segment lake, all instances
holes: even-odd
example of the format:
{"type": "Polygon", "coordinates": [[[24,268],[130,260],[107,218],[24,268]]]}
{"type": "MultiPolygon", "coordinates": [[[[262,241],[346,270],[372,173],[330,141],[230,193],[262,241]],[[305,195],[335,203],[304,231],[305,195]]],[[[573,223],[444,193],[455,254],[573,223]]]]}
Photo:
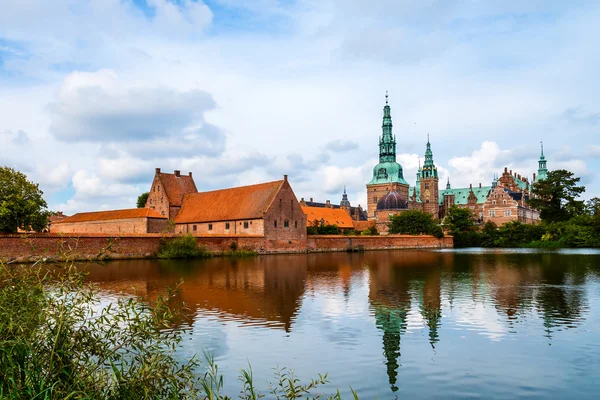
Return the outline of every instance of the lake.
{"type": "Polygon", "coordinates": [[[178,298],[190,308],[182,324],[191,328],[183,341],[180,353],[182,358],[207,350],[212,351],[223,374],[228,395],[237,396],[241,387],[237,379],[240,370],[251,363],[258,387],[266,391],[276,366],[293,368],[302,380],[327,372],[331,383],[321,391],[332,394],[338,387],[346,399],[351,385],[363,399],[424,398],[596,398],[600,386],[600,250],[568,250],[558,251],[465,249],[442,251],[386,251],[260,256],[240,259],[218,258],[203,260],[143,260],[113,261],[100,265],[91,265],[89,279],[98,283],[108,298],[119,292],[144,296],[151,300],[184,279],[178,298]]]}

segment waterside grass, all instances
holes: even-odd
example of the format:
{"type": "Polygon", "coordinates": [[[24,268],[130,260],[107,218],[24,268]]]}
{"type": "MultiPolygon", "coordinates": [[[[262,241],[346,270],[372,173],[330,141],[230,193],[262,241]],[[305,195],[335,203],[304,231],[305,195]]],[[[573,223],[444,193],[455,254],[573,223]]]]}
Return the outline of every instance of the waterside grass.
{"type": "MultiPolygon", "coordinates": [[[[200,361],[197,356],[182,362],[175,357],[183,334],[189,329],[175,323],[186,309],[176,302],[177,288],[150,302],[135,297],[119,298],[107,306],[102,304],[99,290],[91,283],[85,281],[85,275],[72,263],[56,270],[42,265],[22,266],[0,264],[0,399],[209,399],[222,400],[234,398],[224,392],[223,379],[211,354],[204,353],[204,373],[199,372],[200,361]]],[[[329,380],[326,374],[303,384],[288,368],[275,369],[275,381],[265,394],[256,389],[251,367],[240,370],[241,389],[235,398],[246,399],[274,398],[283,399],[314,398],[341,399],[339,391],[328,396],[314,393],[329,380]]],[[[359,398],[351,388],[352,398],[359,398]]]]}

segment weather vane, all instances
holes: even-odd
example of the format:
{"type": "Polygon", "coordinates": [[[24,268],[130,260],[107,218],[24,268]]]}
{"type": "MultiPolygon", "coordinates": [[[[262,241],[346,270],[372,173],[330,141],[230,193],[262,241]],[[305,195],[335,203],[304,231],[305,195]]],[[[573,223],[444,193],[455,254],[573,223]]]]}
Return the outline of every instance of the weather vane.
{"type": "Polygon", "coordinates": [[[386,89],[386,96],[385,94],[386,100],[386,104],[388,104],[388,92],[386,89]]]}

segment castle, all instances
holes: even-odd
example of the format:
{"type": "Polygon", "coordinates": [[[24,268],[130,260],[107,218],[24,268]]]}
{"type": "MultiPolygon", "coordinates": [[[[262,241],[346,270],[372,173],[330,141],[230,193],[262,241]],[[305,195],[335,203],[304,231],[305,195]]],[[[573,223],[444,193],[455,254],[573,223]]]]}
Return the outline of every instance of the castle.
{"type": "MultiPolygon", "coordinates": [[[[392,122],[391,111],[386,93],[386,102],[383,112],[382,134],[379,138],[379,162],[373,169],[372,179],[366,184],[368,219],[375,222],[380,233],[387,233],[390,218],[407,210],[418,210],[429,213],[442,220],[452,206],[471,209],[477,222],[492,221],[499,225],[511,221],[519,221],[525,223],[539,223],[539,212],[529,207],[527,201],[531,195],[531,184],[527,178],[505,168],[500,178],[494,177],[491,185],[465,188],[452,188],[448,179],[445,190],[440,191],[438,171],[433,159],[433,154],[428,135],[423,166],[418,169],[415,186],[411,187],[403,175],[403,168],[396,160],[396,138],[392,131],[392,122]]],[[[542,146],[541,154],[538,164],[538,173],[533,175],[533,182],[547,177],[547,168],[542,146]]]]}

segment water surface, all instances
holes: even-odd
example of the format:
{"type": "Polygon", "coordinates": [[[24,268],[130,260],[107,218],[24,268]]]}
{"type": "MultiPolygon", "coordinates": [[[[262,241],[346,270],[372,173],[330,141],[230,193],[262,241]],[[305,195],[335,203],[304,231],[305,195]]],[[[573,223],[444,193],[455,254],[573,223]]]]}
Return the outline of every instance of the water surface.
{"type": "Polygon", "coordinates": [[[180,352],[183,358],[206,349],[214,352],[229,394],[236,397],[239,392],[238,371],[251,363],[259,387],[266,390],[277,365],[293,368],[302,379],[313,377],[319,372],[327,372],[332,383],[323,390],[331,394],[337,386],[347,396],[349,385],[357,390],[363,399],[380,398],[597,398],[600,386],[600,252],[592,250],[545,252],[526,250],[513,251],[471,249],[458,251],[394,251],[268,256],[240,259],[219,258],[189,261],[144,260],[116,261],[90,267],[90,279],[98,283],[107,293],[133,293],[152,299],[184,279],[179,297],[189,308],[189,315],[182,323],[191,328],[180,352]]]}

